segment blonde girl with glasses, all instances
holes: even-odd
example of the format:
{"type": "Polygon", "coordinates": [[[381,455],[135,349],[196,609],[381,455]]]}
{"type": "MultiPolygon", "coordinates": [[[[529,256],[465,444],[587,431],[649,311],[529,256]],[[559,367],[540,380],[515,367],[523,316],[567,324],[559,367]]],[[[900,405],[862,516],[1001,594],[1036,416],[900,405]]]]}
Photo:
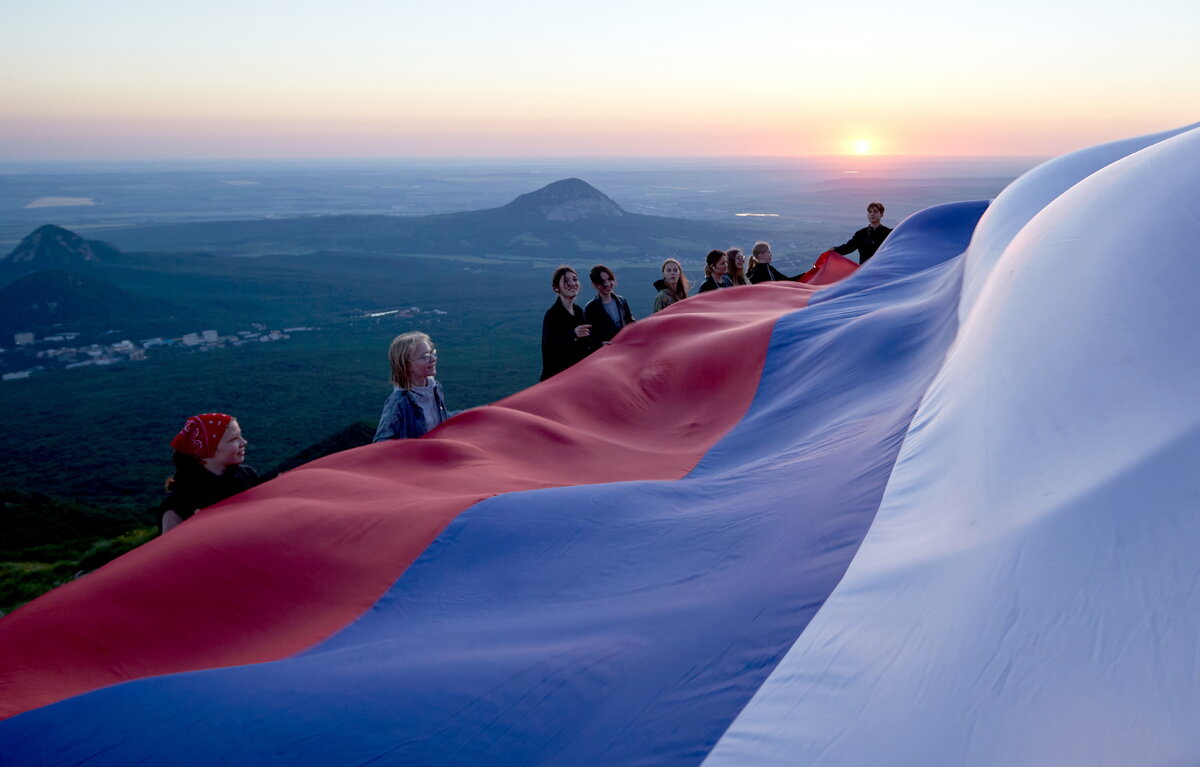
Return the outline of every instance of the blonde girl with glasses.
{"type": "Polygon", "coordinates": [[[427,334],[419,332],[408,332],[394,338],[389,349],[389,358],[394,389],[385,402],[374,441],[420,437],[447,419],[448,415],[441,385],[435,378],[437,370],[437,352],[427,334]]]}

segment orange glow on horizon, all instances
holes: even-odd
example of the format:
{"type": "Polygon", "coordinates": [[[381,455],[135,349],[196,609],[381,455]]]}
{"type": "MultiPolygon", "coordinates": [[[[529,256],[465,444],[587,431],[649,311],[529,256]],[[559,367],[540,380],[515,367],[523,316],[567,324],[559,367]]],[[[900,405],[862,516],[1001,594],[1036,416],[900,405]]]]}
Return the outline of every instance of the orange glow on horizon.
{"type": "Polygon", "coordinates": [[[262,110],[257,113],[162,109],[157,113],[95,114],[76,106],[50,118],[10,114],[0,118],[0,159],[99,159],[229,157],[584,157],[588,156],[839,157],[858,162],[901,156],[1051,156],[1117,138],[1165,129],[1166,119],[1142,114],[1103,124],[1083,124],[1083,118],[1051,130],[1042,125],[1027,127],[1012,119],[981,125],[978,119],[944,116],[911,124],[897,120],[887,126],[887,137],[867,126],[853,127],[814,118],[804,125],[790,120],[746,125],[733,120],[704,120],[687,113],[630,114],[616,110],[564,115],[547,111],[539,115],[505,113],[462,115],[415,110],[405,116],[333,112],[317,116],[308,113],[262,110]]]}

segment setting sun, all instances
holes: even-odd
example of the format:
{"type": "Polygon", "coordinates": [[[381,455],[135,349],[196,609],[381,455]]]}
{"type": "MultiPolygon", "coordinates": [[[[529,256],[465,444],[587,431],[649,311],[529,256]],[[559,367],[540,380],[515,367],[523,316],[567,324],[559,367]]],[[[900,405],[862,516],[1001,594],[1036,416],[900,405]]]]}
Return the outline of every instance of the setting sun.
{"type": "Polygon", "coordinates": [[[864,155],[870,153],[871,149],[871,143],[866,140],[856,140],[854,143],[854,149],[856,154],[864,155]]]}

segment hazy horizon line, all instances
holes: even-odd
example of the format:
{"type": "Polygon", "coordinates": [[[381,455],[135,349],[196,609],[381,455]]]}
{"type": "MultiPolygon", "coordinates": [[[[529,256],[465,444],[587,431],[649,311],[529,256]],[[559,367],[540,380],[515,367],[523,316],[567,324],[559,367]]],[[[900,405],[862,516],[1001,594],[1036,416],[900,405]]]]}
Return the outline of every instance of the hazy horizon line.
{"type": "Polygon", "coordinates": [[[754,161],[846,160],[853,161],[917,159],[959,160],[986,159],[1020,160],[1047,159],[1055,155],[1022,154],[868,154],[833,153],[829,154],[783,155],[601,155],[461,155],[413,156],[409,155],[361,156],[276,156],[150,157],[92,158],[81,157],[67,158],[22,158],[0,157],[0,164],[75,164],[148,163],[167,162],[190,163],[219,162],[484,162],[564,162],[584,160],[597,162],[604,161],[754,161]]]}

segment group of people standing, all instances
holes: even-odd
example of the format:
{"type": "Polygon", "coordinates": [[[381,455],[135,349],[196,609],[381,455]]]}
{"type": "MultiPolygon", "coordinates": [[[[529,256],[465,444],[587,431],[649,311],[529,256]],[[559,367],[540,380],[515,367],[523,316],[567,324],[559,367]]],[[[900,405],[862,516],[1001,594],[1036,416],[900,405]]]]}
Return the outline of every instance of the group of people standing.
{"type": "MultiPolygon", "coordinates": [[[[635,322],[627,300],[615,292],[617,279],[609,267],[599,263],[588,274],[597,295],[581,308],[576,302],[582,285],[577,273],[571,266],[559,266],[553,274],[551,286],[558,298],[544,314],[541,343],[543,364],[540,380],[545,380],[568,368],[611,340],[624,327],[635,322]]],[[[799,279],[786,276],[772,264],[773,255],[769,243],[760,240],[753,245],[749,262],[739,247],[710,251],[705,258],[704,279],[697,292],[704,292],[742,285],[799,279]]],[[[868,226],[855,232],[848,242],[830,248],[843,256],[858,251],[860,266],[872,257],[892,229],[881,225],[884,208],[882,203],[872,202],[867,205],[868,226]]],[[[690,286],[680,261],[674,258],[666,258],[661,265],[661,277],[653,284],[657,291],[652,311],[657,312],[688,297],[690,286]]]]}
{"type": "Polygon", "coordinates": [[[796,278],[784,276],[771,263],[772,255],[769,243],[759,241],[753,245],[751,259],[747,262],[741,248],[733,247],[723,251],[714,249],[706,256],[705,272],[706,278],[697,292],[704,292],[722,288],[772,281],[792,280],[796,278]]]}
{"type": "MultiPolygon", "coordinates": [[[[596,295],[581,308],[576,302],[582,285],[577,273],[571,266],[560,266],[553,272],[551,286],[557,298],[543,316],[541,347],[543,365],[539,381],[543,381],[565,370],[613,339],[622,328],[635,322],[627,299],[615,292],[617,282],[614,271],[606,265],[598,264],[588,274],[596,295]]],[[[652,311],[656,312],[689,297],[690,285],[680,261],[674,258],[667,258],[661,265],[661,278],[654,283],[656,290],[652,311]]],[[[713,250],[705,269],[706,279],[700,288],[700,292],[736,284],[730,280],[727,252],[713,250]]]]}
{"type": "MultiPolygon", "coordinates": [[[[254,470],[244,465],[247,442],[236,419],[224,413],[206,413],[190,417],[171,441],[176,472],[167,482],[167,496],[157,508],[164,534],[199,510],[256,485],[260,480],[254,470]]],[[[557,297],[543,317],[541,347],[543,364],[540,379],[544,381],[583,359],[636,321],[626,298],[616,293],[617,279],[611,268],[599,263],[588,274],[596,295],[581,308],[576,302],[582,284],[575,269],[562,265],[553,272],[551,286],[557,297]]],[[[438,355],[428,334],[410,331],[393,338],[388,353],[393,390],[385,402],[373,441],[419,437],[449,418],[441,383],[436,380],[438,355]]],[[[697,292],[765,282],[793,280],[773,266],[770,244],[762,241],[754,243],[748,263],[740,247],[710,251],[705,260],[705,278],[697,292]]],[[[860,265],[870,259],[892,230],[880,224],[885,206],[873,201],[867,208],[869,226],[859,229],[847,243],[830,248],[843,255],[858,251],[860,265]]],[[[691,287],[679,259],[667,258],[662,263],[652,310],[656,312],[687,298],[691,287]]]]}
{"type": "Polygon", "coordinates": [[[539,380],[545,380],[576,363],[601,346],[611,341],[622,328],[635,322],[627,300],[615,292],[617,281],[614,273],[607,265],[595,265],[588,275],[597,294],[583,308],[576,304],[581,284],[577,272],[571,266],[559,266],[553,274],[551,286],[558,298],[544,315],[541,344],[543,367],[539,380]]]}

